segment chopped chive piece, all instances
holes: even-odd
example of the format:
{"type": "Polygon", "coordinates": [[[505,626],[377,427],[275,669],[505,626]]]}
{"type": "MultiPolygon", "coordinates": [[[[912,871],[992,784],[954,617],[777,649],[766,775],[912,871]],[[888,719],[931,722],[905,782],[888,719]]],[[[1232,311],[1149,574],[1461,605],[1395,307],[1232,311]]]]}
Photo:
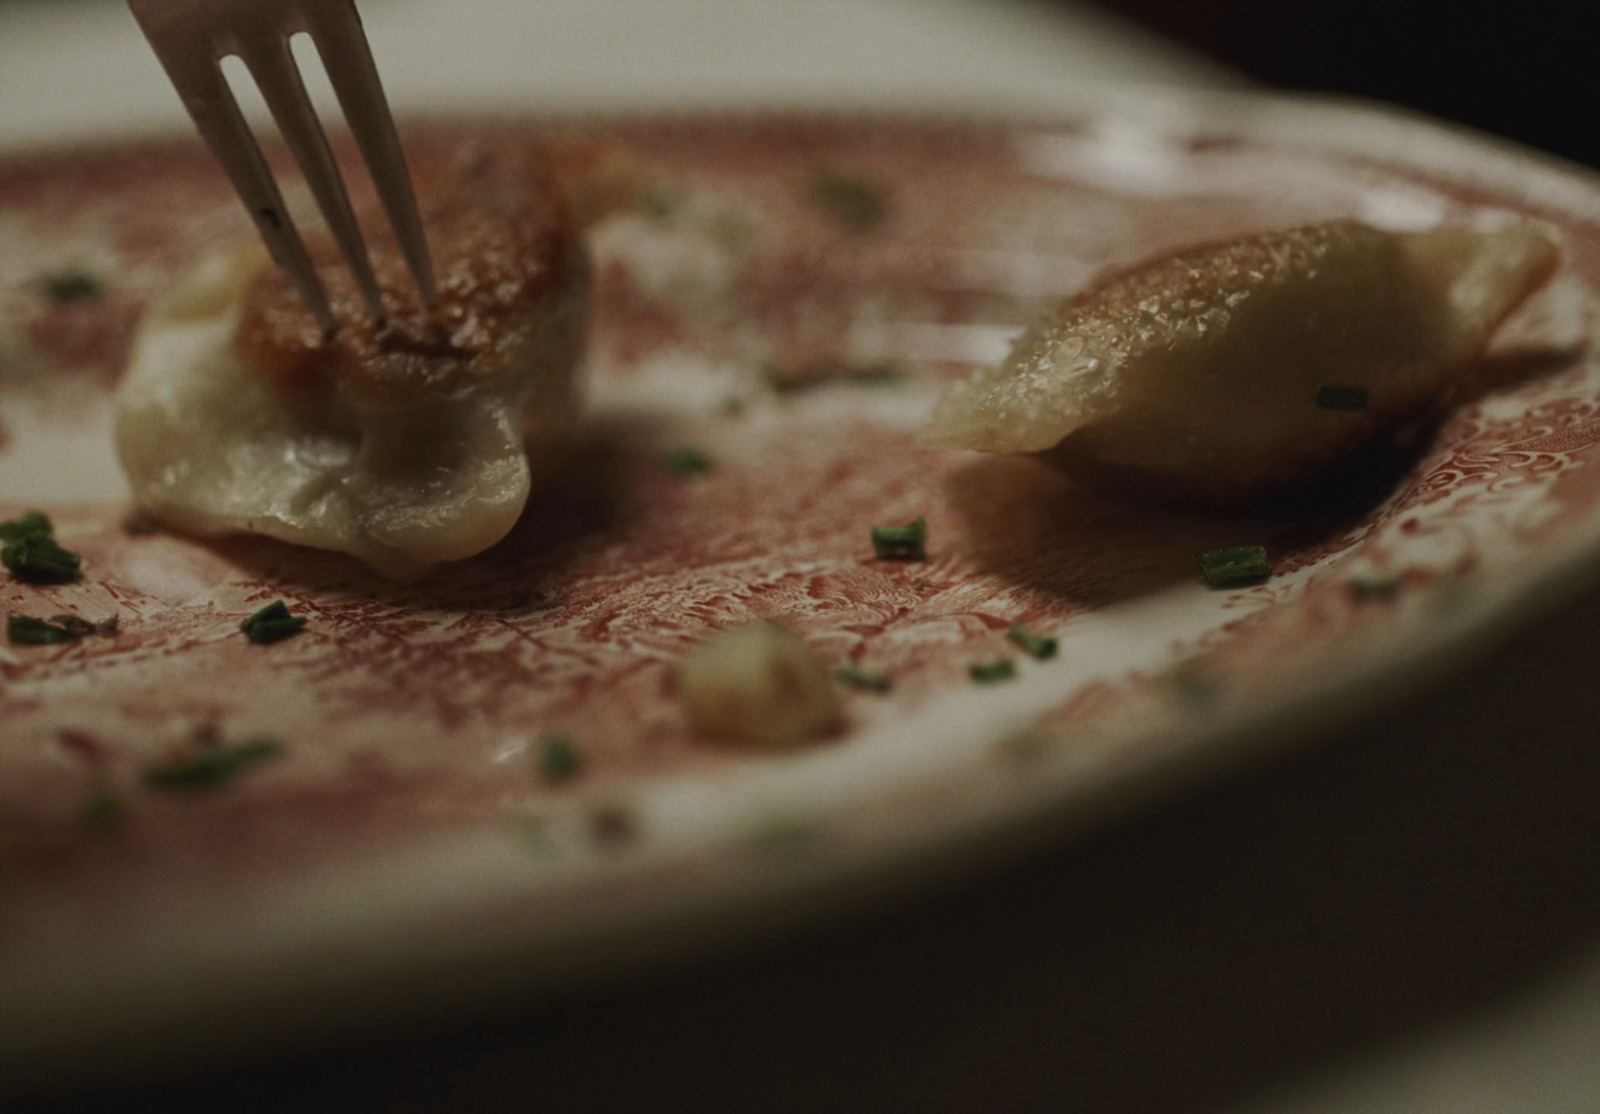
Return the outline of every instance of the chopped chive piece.
{"type": "Polygon", "coordinates": [[[686,447],[671,450],[665,455],[664,462],[669,472],[680,478],[688,478],[705,474],[711,470],[712,463],[709,457],[698,450],[686,447]]]}
{"type": "Polygon", "coordinates": [[[1193,664],[1183,662],[1170,673],[1170,679],[1177,697],[1183,704],[1196,709],[1208,708],[1215,703],[1221,694],[1218,684],[1193,664]]]}
{"type": "Polygon", "coordinates": [[[1197,561],[1207,584],[1214,588],[1226,587],[1256,582],[1267,579],[1269,572],[1265,547],[1247,546],[1211,550],[1197,555],[1197,561]]]}
{"type": "Polygon", "coordinates": [[[46,276],[41,283],[42,290],[49,299],[58,303],[74,302],[96,298],[103,292],[103,284],[97,276],[83,269],[75,269],[46,276]]]}
{"type": "Polygon", "coordinates": [[[1358,599],[1392,598],[1400,589],[1400,578],[1392,575],[1358,575],[1351,578],[1346,585],[1351,596],[1358,599]]]}
{"type": "Polygon", "coordinates": [[[252,766],[279,756],[283,753],[282,745],[273,739],[261,738],[230,745],[218,742],[200,746],[192,753],[163,764],[147,768],[142,778],[150,788],[168,791],[186,791],[216,788],[230,782],[252,766]]]}
{"type": "Polygon", "coordinates": [[[646,216],[656,220],[663,220],[673,215],[677,210],[679,202],[673,191],[663,186],[654,186],[644,191],[638,198],[638,209],[646,216]]]}
{"type": "Polygon", "coordinates": [[[64,583],[77,578],[81,563],[81,558],[59,546],[49,534],[26,534],[0,549],[0,563],[10,570],[16,579],[38,583],[64,583]]]}
{"type": "Polygon", "coordinates": [[[1015,665],[1013,661],[1001,658],[990,662],[975,664],[969,667],[969,675],[974,682],[983,683],[990,683],[1012,679],[1016,673],[1015,665]]]}
{"type": "Polygon", "coordinates": [[[882,560],[922,561],[926,559],[925,546],[927,531],[925,519],[920,517],[911,523],[899,526],[872,526],[871,539],[876,558],[882,560]]]}
{"type": "Polygon", "coordinates": [[[90,831],[103,832],[119,827],[125,818],[126,809],[121,798],[109,785],[101,783],[94,786],[79,813],[79,824],[90,831]]]}
{"type": "Polygon", "coordinates": [[[577,774],[582,763],[574,742],[570,736],[563,734],[550,734],[542,740],[538,763],[539,772],[545,780],[554,782],[568,779],[577,774]]]}
{"type": "Polygon", "coordinates": [[[827,211],[849,232],[860,235],[873,232],[883,224],[888,215],[888,205],[882,189],[868,178],[831,168],[823,168],[814,173],[809,184],[808,195],[813,202],[827,211]]]}
{"type": "Polygon", "coordinates": [[[839,666],[834,673],[835,678],[841,682],[850,686],[882,693],[889,691],[891,684],[889,679],[884,673],[866,668],[857,664],[851,663],[839,666]]]}
{"type": "Polygon", "coordinates": [[[28,512],[14,520],[0,522],[0,542],[13,543],[30,536],[44,536],[48,537],[53,535],[53,526],[46,516],[38,512],[28,512]]]}
{"type": "Polygon", "coordinates": [[[1318,387],[1315,396],[1315,406],[1322,409],[1348,411],[1360,411],[1368,408],[1369,393],[1365,388],[1328,385],[1318,387]]]}
{"type": "Polygon", "coordinates": [[[298,633],[307,623],[307,617],[292,615],[283,600],[268,605],[240,623],[240,629],[252,643],[266,644],[278,641],[298,633]]]}
{"type": "Polygon", "coordinates": [[[1057,640],[1051,637],[1035,635],[1019,625],[1011,628],[1007,633],[1007,639],[1019,647],[1033,659],[1043,661],[1055,657],[1058,647],[1057,640]]]}
{"type": "Polygon", "coordinates": [[[34,646],[64,644],[73,642],[76,636],[67,629],[36,618],[13,614],[7,618],[7,641],[14,645],[29,645],[34,646]]]}

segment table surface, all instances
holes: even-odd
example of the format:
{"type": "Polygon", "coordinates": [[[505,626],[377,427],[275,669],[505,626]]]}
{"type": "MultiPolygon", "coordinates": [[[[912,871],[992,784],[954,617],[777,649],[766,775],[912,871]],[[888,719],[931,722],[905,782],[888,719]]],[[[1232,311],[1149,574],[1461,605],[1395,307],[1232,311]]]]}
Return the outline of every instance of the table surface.
{"type": "MultiPolygon", "coordinates": [[[[1600,643],[1600,589],[1531,624],[1450,679],[1378,718],[1331,729],[1318,745],[1003,869],[894,909],[590,990],[303,1054],[42,1102],[51,1105],[252,1111],[425,1110],[824,1109],[1333,1112],[1595,1111],[1600,1095],[1600,751],[1591,648],[1600,643]]],[[[423,0],[364,0],[368,31],[399,109],[510,102],[582,108],[775,102],[1041,105],[1090,95],[1099,84],[1238,85],[1232,74],[1087,8],[933,0],[452,0],[448,22],[423,0]]],[[[181,112],[120,4],[104,0],[0,0],[0,143],[184,123],[181,112]]]]}

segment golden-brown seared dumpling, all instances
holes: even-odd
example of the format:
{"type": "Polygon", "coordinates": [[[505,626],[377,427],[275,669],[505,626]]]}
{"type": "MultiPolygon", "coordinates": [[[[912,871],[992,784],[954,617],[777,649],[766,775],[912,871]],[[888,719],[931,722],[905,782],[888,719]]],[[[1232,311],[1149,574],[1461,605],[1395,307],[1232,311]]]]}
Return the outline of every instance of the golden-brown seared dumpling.
{"type": "Polygon", "coordinates": [[[1340,220],[1191,249],[1112,275],[1073,297],[1022,335],[1003,364],[978,371],[945,394],[919,438],[927,446],[1009,453],[1042,453],[1053,462],[1141,490],[1220,504],[1248,500],[1306,476],[1442,395],[1458,372],[1479,357],[1500,321],[1555,271],[1559,251],[1542,233],[1517,226],[1486,232],[1454,227],[1399,234],[1340,220]],[[1319,389],[1337,388],[1333,399],[1350,410],[1318,406],[1319,389]]]}
{"type": "Polygon", "coordinates": [[[472,556],[500,540],[517,520],[533,483],[560,450],[576,412],[574,374],[585,336],[589,267],[577,226],[547,153],[521,146],[466,157],[424,193],[423,216],[439,284],[439,306],[428,317],[393,241],[376,241],[372,257],[392,323],[382,330],[371,320],[349,273],[329,242],[312,247],[340,327],[327,339],[284,275],[253,245],[208,258],[146,312],[116,404],[116,447],[140,508],[181,529],[207,535],[244,531],[353,554],[392,577],[418,576],[436,563],[472,556]]]}

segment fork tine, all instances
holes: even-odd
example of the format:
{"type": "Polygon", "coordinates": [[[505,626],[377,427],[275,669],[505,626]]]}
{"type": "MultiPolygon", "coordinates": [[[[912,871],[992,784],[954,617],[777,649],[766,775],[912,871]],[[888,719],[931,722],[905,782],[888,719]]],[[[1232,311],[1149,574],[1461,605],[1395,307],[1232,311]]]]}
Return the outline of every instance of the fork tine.
{"type": "Polygon", "coordinates": [[[316,46],[350,128],[357,141],[409,267],[417,283],[425,306],[431,309],[436,300],[435,283],[430,257],[408,168],[375,63],[353,0],[327,0],[302,6],[302,19],[316,46]]]}
{"type": "Polygon", "coordinates": [[[249,69],[285,141],[295,157],[341,251],[354,274],[370,313],[379,323],[386,319],[381,296],[364,240],[324,132],[314,111],[285,36],[274,35],[240,42],[239,55],[249,69]]]}
{"type": "Polygon", "coordinates": [[[164,34],[155,34],[140,18],[153,49],[201,135],[222,166],[274,259],[286,269],[324,331],[331,332],[336,326],[327,298],[297,229],[256,140],[241,113],[209,44],[202,42],[180,43],[164,34]]]}

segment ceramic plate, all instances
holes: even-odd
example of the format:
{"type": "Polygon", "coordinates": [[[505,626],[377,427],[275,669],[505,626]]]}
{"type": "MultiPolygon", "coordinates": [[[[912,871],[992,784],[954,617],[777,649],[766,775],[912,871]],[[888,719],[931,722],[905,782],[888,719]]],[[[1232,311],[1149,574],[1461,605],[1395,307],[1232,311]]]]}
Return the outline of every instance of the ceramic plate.
{"type": "MultiPolygon", "coordinates": [[[[252,539],[210,544],[133,527],[108,438],[110,400],[140,308],[205,248],[247,235],[246,222],[207,157],[189,140],[0,154],[0,520],[40,508],[84,562],[80,581],[56,588],[0,581],[5,613],[118,620],[116,631],[61,647],[0,646],[0,1044],[12,1069],[194,1050],[450,1003],[598,974],[954,873],[961,866],[1305,736],[1323,719],[1406,687],[1577,579],[1600,541],[1600,368],[1586,355],[1600,309],[1600,190],[1573,172],[1390,115],[1271,100],[1156,100],[1054,120],[789,115],[593,120],[578,129],[623,144],[659,168],[658,187],[592,236],[597,278],[585,426],[571,457],[503,544],[413,585],[387,584],[347,559],[252,539]],[[1022,323],[1105,267],[1201,240],[1341,216],[1393,227],[1532,220],[1563,244],[1562,274],[1503,331],[1473,393],[1404,455],[1273,512],[1227,517],[1156,510],[1096,495],[1031,462],[917,450],[911,435],[944,382],[1002,353],[1022,323]],[[857,662],[889,677],[889,692],[846,691],[844,731],[817,744],[774,753],[714,742],[691,731],[673,687],[675,662],[707,633],[762,617],[788,624],[829,666],[857,662]],[[211,785],[179,792],[148,779],[197,737],[275,741],[276,753],[211,785]],[[1195,553],[1227,545],[1266,545],[1273,575],[1263,585],[1212,591],[1196,575],[1195,553]],[[267,647],[245,641],[239,620],[277,598],[310,620],[303,634],[267,647]],[[922,517],[929,529],[926,561],[875,560],[869,529],[922,517]],[[570,739],[580,766],[564,779],[541,772],[541,755],[556,735],[570,739]],[[1054,658],[1034,661],[1005,637],[1016,623],[1059,642],[1054,658]],[[1010,659],[1013,678],[979,685],[971,666],[1010,659]],[[74,298],[48,281],[72,273],[95,280],[74,298]],[[694,475],[671,464],[687,448],[710,465],[694,475]]],[[[416,124],[407,137],[413,160],[434,163],[465,142],[519,142],[548,124],[471,120],[416,124]]]]}

